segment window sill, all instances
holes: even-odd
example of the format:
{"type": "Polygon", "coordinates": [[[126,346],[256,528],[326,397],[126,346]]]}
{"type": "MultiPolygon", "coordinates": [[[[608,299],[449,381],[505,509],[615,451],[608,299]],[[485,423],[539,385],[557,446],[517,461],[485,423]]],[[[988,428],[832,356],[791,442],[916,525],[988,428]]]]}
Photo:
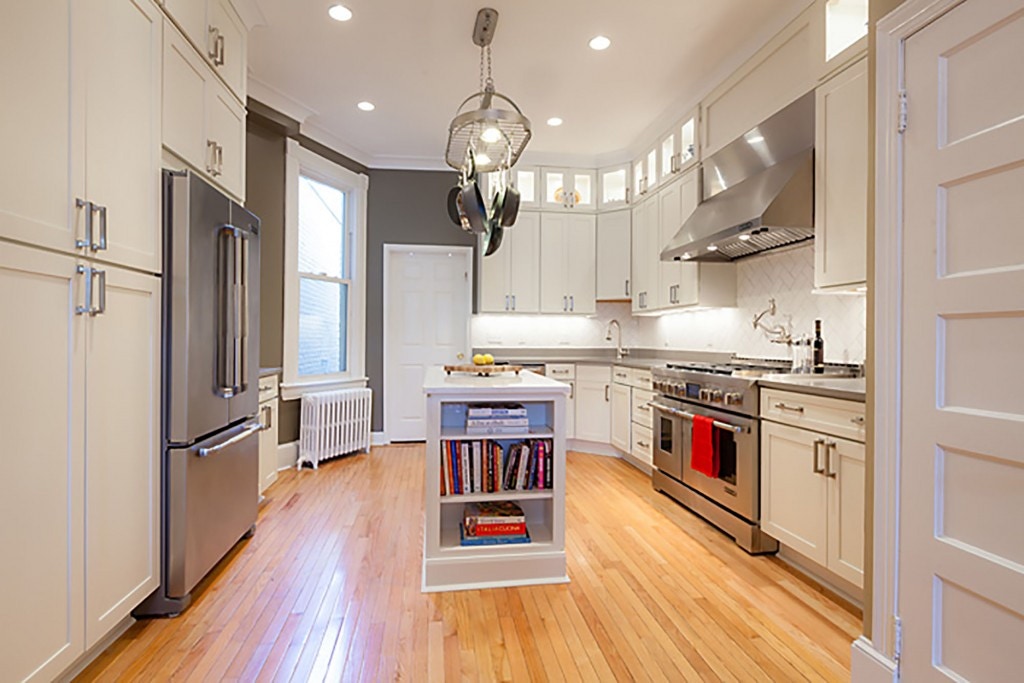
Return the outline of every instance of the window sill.
{"type": "Polygon", "coordinates": [[[280,390],[282,400],[294,400],[299,399],[306,393],[322,392],[353,388],[365,388],[368,383],[368,377],[357,377],[355,378],[309,382],[283,383],[280,390]]]}

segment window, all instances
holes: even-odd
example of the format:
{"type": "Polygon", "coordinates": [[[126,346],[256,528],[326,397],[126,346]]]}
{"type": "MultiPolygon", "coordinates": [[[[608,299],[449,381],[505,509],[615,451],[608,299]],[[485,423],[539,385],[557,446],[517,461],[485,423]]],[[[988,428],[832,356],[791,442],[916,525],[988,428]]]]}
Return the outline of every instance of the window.
{"type": "Polygon", "coordinates": [[[364,386],[365,227],[367,178],[343,168],[289,140],[287,167],[285,251],[284,362],[284,381],[282,392],[285,398],[296,398],[308,390],[325,390],[350,386],[364,386]]]}

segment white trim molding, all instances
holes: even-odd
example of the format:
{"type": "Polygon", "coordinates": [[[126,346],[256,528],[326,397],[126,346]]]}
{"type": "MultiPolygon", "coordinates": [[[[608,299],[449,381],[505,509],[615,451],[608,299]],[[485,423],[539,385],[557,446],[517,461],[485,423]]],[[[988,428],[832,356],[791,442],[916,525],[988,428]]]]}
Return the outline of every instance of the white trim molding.
{"type": "Polygon", "coordinates": [[[388,440],[385,432],[381,431],[382,432],[371,432],[371,446],[385,446],[390,444],[390,441],[388,440]]]}
{"type": "Polygon", "coordinates": [[[860,683],[898,683],[898,668],[895,662],[878,652],[866,638],[861,637],[854,641],[851,647],[851,680],[860,683]]]}
{"type": "Polygon", "coordinates": [[[299,444],[298,440],[289,443],[279,444],[277,450],[277,461],[278,471],[281,471],[294,468],[298,460],[299,444]]]}

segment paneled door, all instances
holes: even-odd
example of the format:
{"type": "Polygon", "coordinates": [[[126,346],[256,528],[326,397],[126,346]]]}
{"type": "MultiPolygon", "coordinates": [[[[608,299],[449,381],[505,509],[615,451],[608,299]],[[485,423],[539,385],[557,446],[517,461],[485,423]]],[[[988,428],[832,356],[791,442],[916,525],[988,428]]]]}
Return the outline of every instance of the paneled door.
{"type": "Polygon", "coordinates": [[[1024,199],[1024,31],[1024,10],[1019,0],[966,0],[914,33],[904,43],[904,75],[909,111],[903,145],[902,404],[898,596],[903,636],[901,679],[908,681],[956,680],[1019,681],[1024,662],[1024,527],[1021,522],[1024,493],[1024,392],[1021,381],[1024,364],[1024,199]]]}
{"type": "Polygon", "coordinates": [[[449,364],[471,363],[469,332],[472,289],[472,249],[463,247],[385,245],[384,347],[385,405],[385,431],[390,441],[421,441],[426,438],[425,399],[422,388],[427,367],[449,364]]]}

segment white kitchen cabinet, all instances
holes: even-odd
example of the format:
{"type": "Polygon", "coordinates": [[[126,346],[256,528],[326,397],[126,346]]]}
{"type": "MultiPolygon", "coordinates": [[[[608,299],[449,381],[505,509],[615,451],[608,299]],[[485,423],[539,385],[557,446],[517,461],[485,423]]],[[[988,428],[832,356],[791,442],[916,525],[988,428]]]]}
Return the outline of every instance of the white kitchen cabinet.
{"type": "Polygon", "coordinates": [[[595,171],[591,170],[560,168],[541,168],[541,175],[543,195],[541,205],[545,209],[593,210],[597,208],[597,184],[595,171]]]}
{"type": "Polygon", "coordinates": [[[596,238],[596,300],[621,300],[630,298],[631,236],[631,212],[624,210],[602,213],[597,216],[596,238]]]}
{"type": "Polygon", "coordinates": [[[865,523],[865,448],[863,444],[839,438],[829,438],[826,445],[830,450],[826,475],[829,479],[828,502],[828,553],[826,566],[839,575],[858,586],[863,586],[865,523]]]}
{"type": "Polygon", "coordinates": [[[864,53],[867,47],[868,13],[868,0],[828,0],[816,3],[821,7],[819,22],[823,24],[826,71],[833,71],[846,65],[864,53]]]}
{"type": "Polygon", "coordinates": [[[20,362],[4,364],[3,377],[11,403],[0,410],[0,428],[9,454],[1,496],[18,514],[5,515],[0,523],[5,552],[19,561],[0,563],[0,580],[9,588],[0,610],[0,624],[6,636],[0,643],[0,680],[51,680],[126,617],[159,583],[159,504],[160,278],[61,254],[0,242],[0,316],[7,320],[32,320],[32,324],[0,339],[0,354],[20,362]]]}
{"type": "Polygon", "coordinates": [[[246,99],[247,55],[247,32],[246,28],[229,0],[164,0],[164,9],[193,47],[195,51],[217,73],[240,103],[244,103],[246,99]]]}
{"type": "Polygon", "coordinates": [[[695,264],[684,264],[678,261],[665,262],[660,260],[660,252],[673,238],[698,205],[700,197],[699,169],[695,168],[686,173],[677,181],[660,190],[654,199],[658,202],[658,235],[657,254],[651,266],[657,271],[658,283],[657,292],[653,306],[657,308],[669,308],[682,305],[689,305],[687,292],[681,292],[686,267],[695,264]]]}
{"type": "Polygon", "coordinates": [[[7,90],[19,93],[0,107],[0,133],[6,165],[12,170],[0,188],[0,236],[158,273],[161,269],[159,124],[160,118],[160,12],[149,0],[82,0],[71,16],[67,4],[59,2],[32,3],[0,29],[0,74],[7,90]],[[32,54],[32,69],[24,68],[26,54],[32,54]]]}
{"type": "Polygon", "coordinates": [[[259,378],[259,387],[260,409],[259,417],[262,427],[259,436],[259,493],[262,494],[277,478],[277,458],[279,429],[278,424],[279,405],[278,398],[278,375],[267,375],[259,378]]]}
{"type": "Polygon", "coordinates": [[[632,424],[632,434],[631,455],[637,460],[645,465],[650,466],[653,464],[653,450],[652,446],[653,442],[652,428],[634,423],[632,424]]]}
{"type": "Polygon", "coordinates": [[[867,201],[869,176],[868,165],[868,93],[867,60],[863,58],[818,87],[816,93],[815,166],[815,287],[823,289],[845,289],[863,285],[866,281],[867,201]]]}
{"type": "Polygon", "coordinates": [[[576,438],[576,384],[575,380],[567,380],[570,387],[570,391],[566,403],[566,417],[565,422],[566,428],[566,438],[576,438]]]}
{"type": "Polygon", "coordinates": [[[163,145],[207,178],[240,200],[245,199],[245,110],[232,96],[174,26],[167,21],[164,26],[163,97],[163,145]]]}
{"type": "Polygon", "coordinates": [[[659,234],[659,204],[655,198],[651,198],[634,207],[632,214],[632,262],[631,269],[632,309],[634,313],[642,313],[654,310],[657,305],[656,300],[659,277],[658,265],[660,261],[659,234]]]}
{"type": "Polygon", "coordinates": [[[630,203],[630,164],[622,164],[598,170],[599,190],[599,206],[601,210],[623,207],[630,203]]]}
{"type": "Polygon", "coordinates": [[[592,215],[576,215],[545,212],[541,217],[540,262],[540,311],[547,313],[593,314],[596,310],[596,217],[592,215]]]}
{"type": "Polygon", "coordinates": [[[540,280],[538,274],[540,263],[540,214],[536,212],[521,212],[514,227],[505,231],[502,244],[496,253],[482,258],[481,270],[479,311],[483,313],[503,313],[507,312],[536,313],[540,310],[540,280]]]}
{"type": "Polygon", "coordinates": [[[611,411],[610,434],[611,444],[622,451],[627,452],[631,451],[631,432],[630,428],[632,420],[631,395],[631,388],[627,385],[615,381],[611,387],[611,411]]]}
{"type": "Polygon", "coordinates": [[[671,181],[674,176],[683,172],[698,162],[697,152],[696,125],[698,117],[698,111],[694,111],[662,137],[658,147],[659,153],[659,183],[663,184],[671,181]]]}
{"type": "Polygon", "coordinates": [[[652,192],[659,186],[660,177],[659,168],[659,146],[655,145],[644,153],[641,157],[633,161],[633,201],[638,201],[652,192]]]}
{"type": "Polygon", "coordinates": [[[610,439],[611,405],[611,366],[577,365],[575,385],[575,438],[600,443],[608,443],[610,439]]]}

